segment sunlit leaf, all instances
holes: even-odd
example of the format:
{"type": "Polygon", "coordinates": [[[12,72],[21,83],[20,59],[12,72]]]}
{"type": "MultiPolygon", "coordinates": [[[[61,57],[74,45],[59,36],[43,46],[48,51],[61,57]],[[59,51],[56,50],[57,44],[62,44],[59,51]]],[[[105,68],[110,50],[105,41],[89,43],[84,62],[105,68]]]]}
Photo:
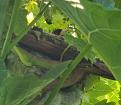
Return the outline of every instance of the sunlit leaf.
{"type": "Polygon", "coordinates": [[[119,100],[119,98],[118,94],[120,90],[120,83],[119,83],[116,81],[103,78],[98,77],[98,76],[91,75],[86,79],[85,83],[86,81],[85,85],[86,83],[85,87],[85,91],[83,97],[83,104],[85,105],[89,105],[87,104],[92,105],[94,105],[96,103],[102,101],[100,100],[104,100],[106,99],[108,103],[111,102],[115,102],[116,104],[117,105],[119,100]]]}
{"type": "Polygon", "coordinates": [[[103,100],[93,105],[116,105],[116,103],[112,102],[107,103],[107,100],[103,100]]]}

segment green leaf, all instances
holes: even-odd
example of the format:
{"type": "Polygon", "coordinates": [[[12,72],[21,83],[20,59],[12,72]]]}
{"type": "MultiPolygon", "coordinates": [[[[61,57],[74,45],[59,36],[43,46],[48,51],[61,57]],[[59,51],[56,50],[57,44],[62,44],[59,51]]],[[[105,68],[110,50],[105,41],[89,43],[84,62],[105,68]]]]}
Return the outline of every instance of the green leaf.
{"type": "MultiPolygon", "coordinates": [[[[105,95],[109,96],[106,94],[112,93],[113,92],[114,94],[114,89],[118,89],[116,88],[114,88],[111,86],[110,85],[113,81],[109,81],[108,83],[108,80],[104,79],[104,80],[98,76],[93,75],[89,75],[85,82],[85,89],[84,90],[83,99],[82,103],[85,105],[86,102],[87,104],[88,105],[90,103],[95,104],[93,103],[100,102],[98,101],[106,98],[105,95]],[[102,97],[99,99],[97,98],[102,97]],[[110,84],[108,84],[109,82],[110,84]]],[[[113,84],[116,85],[116,84],[117,83],[113,84]]]]}
{"type": "Polygon", "coordinates": [[[115,4],[114,0],[91,0],[94,2],[98,3],[102,5],[106,8],[110,9],[114,9],[115,8],[115,4]]]}
{"type": "Polygon", "coordinates": [[[0,91],[0,105],[25,105],[31,101],[36,95],[38,95],[41,90],[54,80],[63,73],[65,69],[63,68],[66,68],[69,63],[70,62],[66,62],[62,63],[56,66],[46,74],[40,79],[33,75],[13,76],[13,77],[11,76],[6,79],[3,85],[3,86],[0,91]]]}
{"type": "MultiPolygon", "coordinates": [[[[81,99],[82,91],[80,91],[80,89],[81,87],[76,86],[74,87],[68,88],[67,90],[65,89],[60,91],[56,96],[50,105],[80,105],[81,103],[81,99]]],[[[30,105],[43,105],[46,100],[47,99],[50,92],[49,92],[43,97],[42,97],[41,101],[40,99],[36,99],[32,101],[30,105]]]]}
{"type": "Polygon", "coordinates": [[[115,2],[115,6],[120,9],[121,9],[121,1],[119,0],[114,0],[115,2]]]}
{"type": "Polygon", "coordinates": [[[9,46],[11,42],[12,35],[15,25],[17,15],[21,1],[22,0],[15,0],[14,3],[12,10],[11,17],[10,16],[10,21],[6,35],[6,36],[3,47],[1,53],[1,58],[4,59],[6,58],[7,54],[9,51],[10,50],[12,50],[8,48],[11,46],[9,46]]]}
{"type": "Polygon", "coordinates": [[[20,48],[15,46],[13,49],[13,50],[19,57],[22,63],[27,66],[32,66],[32,64],[30,58],[25,51],[20,48]]]}
{"type": "Polygon", "coordinates": [[[5,62],[4,61],[0,59],[0,87],[1,85],[6,77],[7,77],[7,69],[5,65],[5,62]]]}
{"type": "MultiPolygon", "coordinates": [[[[93,45],[93,46],[95,50],[98,54],[103,60],[105,63],[106,64],[107,64],[109,68],[112,72],[116,79],[120,81],[121,83],[121,58],[120,60],[121,54],[121,47],[120,49],[121,43],[121,39],[117,40],[109,38],[104,34],[105,35],[101,34],[100,33],[100,32],[96,33],[93,33],[90,40],[93,45]]],[[[113,32],[112,34],[114,34],[113,32]]]]}
{"type": "Polygon", "coordinates": [[[21,7],[20,6],[19,11],[17,14],[17,18],[15,24],[16,22],[15,28],[14,26],[14,31],[16,34],[16,35],[21,32],[25,30],[24,29],[27,27],[27,21],[26,17],[28,12],[23,8],[21,7]]]}
{"type": "Polygon", "coordinates": [[[108,103],[111,102],[115,102],[116,104],[117,105],[118,105],[119,98],[119,94],[118,96],[120,89],[120,83],[117,81],[104,78],[98,76],[90,75],[89,76],[86,80],[85,83],[85,89],[84,91],[82,104],[85,105],[92,105],[96,104],[96,103],[106,99],[108,103]]]}
{"type": "Polygon", "coordinates": [[[1,92],[0,104],[3,105],[20,105],[21,101],[23,101],[24,98],[24,100],[29,97],[31,97],[28,95],[31,95],[35,93],[37,89],[35,91],[35,89],[38,85],[36,84],[39,84],[39,80],[34,76],[30,75],[32,76],[27,75],[29,76],[22,76],[8,77],[3,86],[3,87],[0,92],[1,92]],[[3,96],[5,97],[2,97],[3,96]]]}
{"type": "Polygon", "coordinates": [[[13,42],[13,44],[12,42],[10,46],[9,49],[10,50],[21,40],[31,27],[42,17],[42,15],[46,9],[51,3],[52,2],[48,2],[42,9],[34,19],[28,26],[29,27],[27,27],[19,33],[18,32],[18,36],[13,42]]]}
{"type": "Polygon", "coordinates": [[[80,105],[81,104],[81,100],[82,96],[81,98],[82,94],[82,93],[79,87],[75,87],[75,89],[73,86],[72,88],[67,90],[68,91],[62,92],[61,91],[61,95],[62,99],[60,100],[62,100],[60,105],[80,105]]]}
{"type": "MultiPolygon", "coordinates": [[[[88,34],[89,33],[89,29],[90,30],[96,29],[95,24],[94,26],[93,22],[86,12],[87,12],[85,8],[82,4],[82,2],[86,2],[86,7],[88,7],[88,10],[89,8],[91,12],[93,8],[92,8],[87,4],[92,2],[87,2],[87,0],[76,0],[78,1],[73,0],[67,1],[69,0],[60,0],[62,1],[58,0],[60,1],[56,0],[51,0],[61,9],[62,9],[65,14],[73,20],[73,22],[75,22],[78,26],[79,27],[81,32],[88,34]]],[[[104,16],[100,17],[101,18],[104,16]]],[[[98,4],[97,6],[99,6],[98,4]]]]}
{"type": "Polygon", "coordinates": [[[86,44],[84,41],[78,38],[74,37],[70,34],[66,34],[65,36],[64,34],[64,38],[67,43],[71,46],[72,46],[76,47],[78,51],[82,51],[82,50],[86,44]]]}
{"type": "Polygon", "coordinates": [[[107,100],[103,100],[93,105],[116,105],[116,103],[112,102],[107,103],[107,100]]]}
{"type": "Polygon", "coordinates": [[[52,24],[52,8],[50,7],[48,7],[44,13],[44,17],[47,24],[52,24]]]}
{"type": "MultiPolygon", "coordinates": [[[[13,25],[14,29],[12,30],[12,34],[13,32],[15,35],[19,35],[17,34],[24,30],[27,26],[27,18],[26,17],[28,12],[27,11],[24,7],[26,6],[23,6],[23,1],[18,0],[20,1],[20,4],[18,5],[20,5],[17,12],[16,13],[16,19],[14,19],[15,23],[15,28],[13,25]]],[[[7,28],[9,26],[11,17],[13,11],[12,10],[14,5],[14,1],[16,0],[10,0],[9,7],[8,6],[9,10],[8,9],[7,14],[5,18],[5,20],[6,20],[4,24],[7,25],[4,27],[7,28]]],[[[5,29],[3,30],[7,31],[5,29]]]]}
{"type": "Polygon", "coordinates": [[[93,46],[94,51],[95,51],[108,67],[111,71],[116,79],[120,81],[121,81],[121,58],[120,60],[121,54],[121,47],[120,49],[121,43],[121,14],[121,10],[118,9],[110,10],[107,9],[102,6],[101,6],[96,3],[90,2],[86,0],[74,1],[75,0],[70,1],[62,0],[61,1],[55,0],[51,0],[66,13],[79,27],[82,32],[86,34],[90,37],[89,41],[93,46]]]}
{"type": "Polygon", "coordinates": [[[9,5],[9,0],[0,0],[0,40],[2,35],[5,19],[5,17],[7,13],[8,3],[9,5]]]}

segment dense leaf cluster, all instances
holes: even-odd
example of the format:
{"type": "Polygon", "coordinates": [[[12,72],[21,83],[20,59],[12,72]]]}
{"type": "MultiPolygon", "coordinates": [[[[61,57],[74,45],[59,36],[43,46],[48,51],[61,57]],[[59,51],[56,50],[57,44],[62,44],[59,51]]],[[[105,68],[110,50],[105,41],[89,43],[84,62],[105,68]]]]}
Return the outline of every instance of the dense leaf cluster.
{"type": "MultiPolygon", "coordinates": [[[[120,105],[120,101],[121,97],[120,93],[121,71],[121,16],[121,2],[118,0],[50,0],[25,0],[27,1],[19,0],[0,0],[0,105],[27,105],[31,102],[34,102],[35,97],[49,84],[53,81],[59,77],[60,80],[58,84],[52,91],[48,97],[45,98],[48,100],[44,100],[44,105],[48,105],[54,103],[53,99],[57,94],[58,103],[55,105],[68,105],[67,101],[68,102],[72,102],[68,104],[79,105],[80,103],[83,105],[120,105]],[[47,64],[46,60],[43,67],[43,62],[35,61],[29,54],[25,52],[21,49],[17,47],[18,43],[24,36],[33,26],[37,26],[41,28],[45,31],[50,32],[57,29],[62,29],[67,30],[65,35],[65,39],[70,46],[75,46],[80,52],[78,56],[73,60],[59,63],[49,68],[50,65],[45,65],[47,64]],[[108,80],[106,79],[93,76],[88,77],[88,79],[84,81],[84,88],[79,89],[81,86],[73,88],[69,95],[62,92],[58,93],[64,82],[68,77],[73,70],[80,62],[84,57],[93,60],[93,58],[97,57],[105,63],[117,81],[108,80]],[[24,71],[29,65],[29,69],[37,64],[41,68],[45,68],[49,70],[45,75],[39,78],[31,72],[27,73],[19,72],[17,71],[24,71]],[[14,59],[14,63],[11,68],[11,63],[6,63],[7,58],[9,57],[12,52],[14,56],[16,56],[20,59],[22,63],[14,59]],[[80,94],[75,94],[76,91],[80,94]]],[[[35,103],[35,105],[42,105],[42,100],[39,101],[41,102],[35,103]]]]}

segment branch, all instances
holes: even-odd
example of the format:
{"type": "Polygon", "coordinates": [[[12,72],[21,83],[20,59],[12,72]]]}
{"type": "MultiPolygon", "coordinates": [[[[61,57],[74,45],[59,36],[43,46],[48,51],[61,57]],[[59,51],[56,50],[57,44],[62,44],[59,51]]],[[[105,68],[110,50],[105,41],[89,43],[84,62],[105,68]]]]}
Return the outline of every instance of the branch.
{"type": "MultiPolygon", "coordinates": [[[[51,61],[54,64],[59,63],[60,58],[62,53],[64,50],[68,45],[64,40],[63,37],[52,34],[50,34],[43,32],[39,30],[33,30],[29,32],[28,32],[26,36],[19,42],[19,46],[27,51],[32,52],[32,51],[37,52],[44,55],[45,56],[49,57],[51,59],[45,58],[44,59],[44,60],[50,63],[51,61]],[[38,39],[37,37],[39,34],[40,38],[38,39]]],[[[99,75],[100,76],[110,79],[114,79],[113,75],[112,74],[106,66],[105,64],[99,61],[98,60],[95,64],[91,64],[90,61],[85,60],[87,59],[83,59],[73,72],[71,73],[70,77],[66,80],[64,86],[63,84],[63,88],[71,86],[80,81],[84,79],[86,75],[91,74],[99,75]]],[[[65,60],[69,60],[74,58],[80,53],[75,49],[77,48],[72,47],[64,54],[63,58],[64,62],[65,60]]],[[[47,86],[45,90],[50,90],[58,81],[59,80],[55,80],[55,81],[47,86]]],[[[37,58],[41,61],[43,60],[37,57],[35,58],[37,58]]]]}

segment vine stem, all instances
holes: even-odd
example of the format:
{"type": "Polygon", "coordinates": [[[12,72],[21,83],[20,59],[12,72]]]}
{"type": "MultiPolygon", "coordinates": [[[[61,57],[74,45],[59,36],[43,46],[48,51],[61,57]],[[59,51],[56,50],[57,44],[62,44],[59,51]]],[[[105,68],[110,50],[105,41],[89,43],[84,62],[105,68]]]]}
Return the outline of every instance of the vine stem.
{"type": "Polygon", "coordinates": [[[88,51],[91,49],[91,45],[89,44],[87,44],[75,59],[69,64],[67,69],[65,69],[65,70],[62,75],[61,74],[60,80],[56,87],[53,89],[48,98],[45,102],[44,105],[50,105],[50,104],[60,89],[63,85],[65,80],[66,80],[71,73],[76,67],[80,62],[88,51]]]}
{"type": "Polygon", "coordinates": [[[9,48],[10,51],[20,40],[21,40],[31,27],[41,18],[43,14],[46,9],[51,3],[51,1],[49,2],[44,6],[40,12],[28,26],[28,27],[25,28],[24,31],[23,31],[16,36],[18,36],[11,44],[9,48]]]}
{"type": "Polygon", "coordinates": [[[63,57],[66,52],[67,52],[70,47],[70,45],[68,45],[64,50],[61,55],[60,58],[60,62],[62,62],[63,61],[63,57]]]}

